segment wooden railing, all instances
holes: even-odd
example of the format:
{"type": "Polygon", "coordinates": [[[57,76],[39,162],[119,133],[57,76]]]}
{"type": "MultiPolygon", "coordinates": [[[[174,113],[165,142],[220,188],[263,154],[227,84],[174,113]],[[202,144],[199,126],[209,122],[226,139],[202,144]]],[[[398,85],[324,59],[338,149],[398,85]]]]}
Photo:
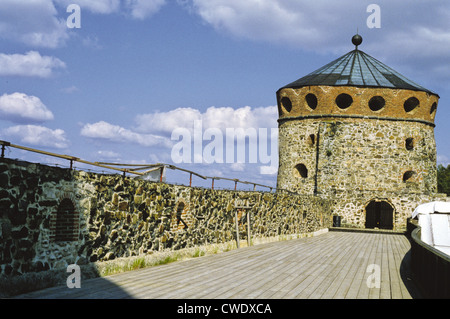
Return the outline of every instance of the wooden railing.
{"type": "Polygon", "coordinates": [[[234,190],[237,190],[237,184],[253,185],[253,191],[256,191],[257,186],[264,188],[269,189],[269,192],[276,191],[284,192],[292,194],[297,194],[288,190],[282,189],[253,182],[239,180],[230,178],[205,176],[195,172],[169,164],[160,163],[154,164],[123,164],[117,163],[95,162],[87,161],[75,156],[59,154],[13,144],[7,141],[0,140],[1,150],[1,158],[5,158],[5,153],[6,147],[10,147],[58,158],[68,160],[70,169],[73,169],[74,162],[77,162],[93,166],[121,172],[125,177],[127,173],[129,174],[143,176],[153,171],[160,170],[160,182],[162,182],[164,173],[166,169],[177,170],[189,173],[189,186],[192,187],[192,177],[196,176],[204,180],[211,180],[211,189],[214,189],[214,182],[218,180],[234,181],[234,190]]]}
{"type": "Polygon", "coordinates": [[[421,239],[421,227],[416,224],[416,228],[411,230],[411,267],[413,272],[414,280],[420,289],[425,298],[444,299],[450,298],[450,257],[444,253],[425,243],[421,239]]]}

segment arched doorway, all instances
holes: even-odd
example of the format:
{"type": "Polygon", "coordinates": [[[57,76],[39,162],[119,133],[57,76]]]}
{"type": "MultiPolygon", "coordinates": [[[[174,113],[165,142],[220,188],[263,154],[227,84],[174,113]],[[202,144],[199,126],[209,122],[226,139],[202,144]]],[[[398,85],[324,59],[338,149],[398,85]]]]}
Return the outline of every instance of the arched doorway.
{"type": "Polygon", "coordinates": [[[393,229],[393,221],[394,209],[391,204],[386,201],[378,200],[372,200],[366,207],[366,220],[365,227],[368,228],[391,229],[393,229]]]}

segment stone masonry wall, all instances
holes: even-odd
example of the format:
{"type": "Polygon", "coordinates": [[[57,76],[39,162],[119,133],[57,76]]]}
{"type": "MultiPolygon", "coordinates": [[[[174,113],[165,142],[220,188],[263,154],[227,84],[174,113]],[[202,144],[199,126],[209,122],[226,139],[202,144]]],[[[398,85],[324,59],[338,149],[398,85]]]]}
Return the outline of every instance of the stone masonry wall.
{"type": "MultiPolygon", "coordinates": [[[[344,86],[306,86],[299,88],[282,88],[277,93],[279,113],[279,165],[277,187],[306,195],[314,195],[335,201],[334,214],[341,216],[343,223],[350,226],[365,228],[368,203],[383,202],[393,208],[392,225],[394,230],[403,230],[406,226],[406,220],[417,205],[437,198],[441,200],[446,197],[437,193],[436,146],[434,136],[434,122],[439,96],[425,92],[385,88],[367,88],[344,86]]],[[[383,215],[390,217],[390,212],[383,215]]]]}
{"type": "Polygon", "coordinates": [[[324,193],[332,193],[342,191],[353,191],[357,190],[378,192],[388,191],[397,192],[406,190],[410,192],[433,193],[437,192],[436,150],[433,129],[427,125],[414,122],[399,123],[385,120],[345,119],[340,120],[332,119],[305,119],[297,121],[286,122],[281,125],[279,130],[280,142],[280,165],[278,177],[278,187],[305,194],[324,193]],[[302,176],[297,165],[303,165],[308,174],[302,176]],[[405,143],[411,137],[413,145],[407,148],[405,143]],[[406,172],[411,172],[412,176],[405,178],[406,172]]]}
{"type": "Polygon", "coordinates": [[[241,239],[245,241],[247,234],[247,213],[251,216],[251,237],[268,237],[278,235],[313,232],[331,226],[332,216],[331,201],[311,196],[296,196],[284,194],[204,189],[150,182],[136,178],[117,175],[103,175],[52,167],[7,159],[0,159],[0,275],[11,276],[51,269],[64,268],[73,263],[82,264],[144,254],[165,249],[177,249],[212,243],[219,243],[235,240],[235,216],[237,212],[241,239]],[[235,206],[243,206],[249,208],[236,210],[235,206]]]}

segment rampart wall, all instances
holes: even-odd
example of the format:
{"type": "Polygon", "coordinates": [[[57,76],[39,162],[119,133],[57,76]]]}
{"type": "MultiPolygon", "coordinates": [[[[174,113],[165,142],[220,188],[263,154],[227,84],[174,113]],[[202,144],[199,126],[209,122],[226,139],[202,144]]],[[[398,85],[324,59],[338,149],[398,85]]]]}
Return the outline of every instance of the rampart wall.
{"type": "Polygon", "coordinates": [[[251,238],[314,232],[331,226],[333,201],[316,197],[287,194],[206,189],[157,183],[120,175],[105,175],[49,166],[2,158],[0,162],[0,276],[12,276],[33,272],[63,268],[75,263],[81,265],[123,257],[137,256],[163,250],[173,250],[207,244],[228,242],[236,239],[236,218],[237,214],[241,241],[247,238],[247,214],[250,214],[251,238]]]}

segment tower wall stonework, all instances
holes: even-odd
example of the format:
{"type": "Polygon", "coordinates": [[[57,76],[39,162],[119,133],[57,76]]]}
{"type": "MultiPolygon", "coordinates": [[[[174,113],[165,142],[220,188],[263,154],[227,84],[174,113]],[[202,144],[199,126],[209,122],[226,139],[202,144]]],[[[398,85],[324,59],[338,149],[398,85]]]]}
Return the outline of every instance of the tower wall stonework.
{"type": "Polygon", "coordinates": [[[418,203],[437,197],[436,146],[434,136],[434,120],[439,96],[425,92],[403,89],[318,86],[309,86],[296,89],[288,88],[280,89],[277,94],[279,109],[279,166],[277,188],[290,190],[298,193],[336,199],[334,213],[344,217],[345,221],[358,227],[364,227],[366,205],[373,200],[383,200],[390,204],[394,211],[393,224],[396,229],[403,228],[407,218],[418,203]]]}

